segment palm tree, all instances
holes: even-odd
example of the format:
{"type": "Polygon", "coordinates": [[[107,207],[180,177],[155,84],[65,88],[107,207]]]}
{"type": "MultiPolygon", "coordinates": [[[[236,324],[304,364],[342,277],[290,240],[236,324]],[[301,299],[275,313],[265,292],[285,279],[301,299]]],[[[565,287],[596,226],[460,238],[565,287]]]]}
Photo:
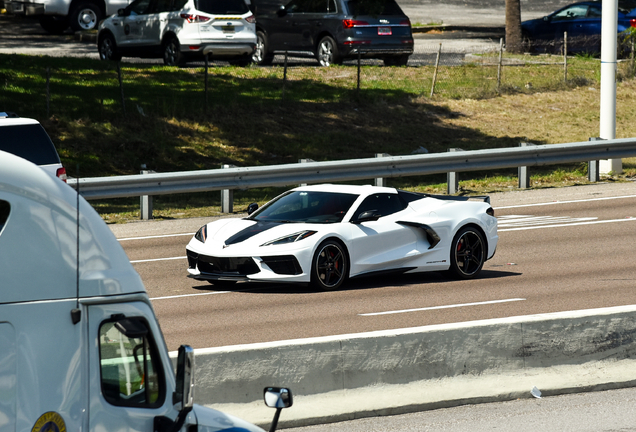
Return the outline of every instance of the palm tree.
{"type": "Polygon", "coordinates": [[[505,33],[506,51],[510,53],[523,53],[521,23],[520,0],[505,0],[505,33]]]}

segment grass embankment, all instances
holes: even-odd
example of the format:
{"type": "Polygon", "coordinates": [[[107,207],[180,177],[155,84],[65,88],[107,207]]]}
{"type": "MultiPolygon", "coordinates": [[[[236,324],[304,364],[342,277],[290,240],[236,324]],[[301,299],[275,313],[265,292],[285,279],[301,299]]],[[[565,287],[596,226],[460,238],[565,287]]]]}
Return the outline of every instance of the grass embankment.
{"type": "MultiPolygon", "coordinates": [[[[210,67],[206,94],[204,68],[175,68],[121,64],[125,112],[123,108],[116,65],[87,59],[0,55],[0,109],[40,120],[53,139],[71,176],[94,177],[138,173],[142,165],[159,172],[218,168],[223,163],[246,166],[294,163],[303,157],[318,161],[372,157],[377,153],[406,156],[423,147],[433,154],[455,146],[467,150],[518,146],[523,141],[541,144],[585,141],[599,132],[599,61],[580,57],[568,61],[569,82],[563,83],[563,66],[532,65],[505,66],[497,96],[497,67],[473,65],[439,69],[434,97],[429,97],[433,73],[433,66],[398,68],[363,66],[359,91],[357,87],[357,69],[352,65],[324,68],[301,66],[289,68],[284,86],[282,67],[260,68],[210,67]],[[47,68],[49,68],[49,104],[47,109],[47,68]]],[[[212,215],[219,210],[219,192],[155,197],[154,214],[156,218],[212,215]]],[[[463,174],[460,179],[461,191],[482,193],[517,187],[516,169],[463,174]]],[[[636,82],[622,79],[617,86],[617,138],[636,136],[636,82]]],[[[532,169],[532,186],[586,183],[586,163],[572,165],[532,169]]],[[[108,222],[139,218],[138,198],[92,202],[108,222]]],[[[423,191],[440,192],[445,190],[445,175],[391,179],[389,185],[423,191]]],[[[241,211],[251,201],[263,202],[275,196],[281,189],[235,191],[235,209],[241,211]]],[[[635,175],[636,167],[628,160],[624,162],[625,174],[610,179],[618,180],[635,175]]],[[[560,61],[541,56],[540,60],[560,61]]]]}

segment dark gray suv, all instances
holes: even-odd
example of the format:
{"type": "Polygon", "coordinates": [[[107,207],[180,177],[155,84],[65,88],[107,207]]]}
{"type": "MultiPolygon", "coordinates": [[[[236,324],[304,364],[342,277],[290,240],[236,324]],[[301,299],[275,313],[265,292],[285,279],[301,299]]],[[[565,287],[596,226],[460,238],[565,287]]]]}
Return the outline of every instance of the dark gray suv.
{"type": "Polygon", "coordinates": [[[271,64],[274,54],[287,52],[292,55],[314,56],[322,66],[341,63],[344,58],[376,58],[384,60],[386,66],[404,66],[413,52],[413,40],[410,21],[394,0],[293,0],[283,3],[276,0],[251,0],[251,7],[256,17],[257,47],[252,60],[260,65],[271,64]]]}

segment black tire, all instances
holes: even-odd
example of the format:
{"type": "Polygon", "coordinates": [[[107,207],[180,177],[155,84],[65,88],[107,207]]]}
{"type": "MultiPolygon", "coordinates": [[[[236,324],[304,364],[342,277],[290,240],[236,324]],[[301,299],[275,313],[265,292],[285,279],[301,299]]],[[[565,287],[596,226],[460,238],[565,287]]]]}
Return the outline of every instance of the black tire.
{"type": "Polygon", "coordinates": [[[482,234],[476,227],[469,226],[460,229],[454,238],[451,244],[450,255],[450,270],[454,276],[460,279],[471,279],[477,276],[481,270],[486,259],[487,251],[487,247],[482,234]]]}
{"type": "Polygon", "coordinates": [[[114,38],[111,34],[107,33],[99,38],[98,45],[98,50],[100,59],[106,61],[121,61],[122,55],[118,52],[116,43],[114,38]]]}
{"type": "Polygon", "coordinates": [[[77,4],[77,5],[69,16],[69,22],[70,26],[73,31],[84,31],[97,29],[98,23],[103,17],[102,12],[98,5],[90,1],[84,1],[77,4]]]}
{"type": "Polygon", "coordinates": [[[65,17],[63,18],[59,17],[47,16],[40,19],[39,23],[44,30],[51,34],[59,35],[64,33],[69,26],[69,22],[65,17]]]}
{"type": "Polygon", "coordinates": [[[342,59],[340,57],[337,46],[333,38],[329,36],[324,36],[320,41],[317,46],[316,51],[316,57],[321,66],[329,66],[332,64],[338,64],[342,63],[342,59]]]}
{"type": "Polygon", "coordinates": [[[311,285],[315,288],[321,290],[335,290],[342,286],[342,285],[348,277],[349,267],[349,261],[347,252],[343,244],[336,240],[326,240],[317,247],[311,263],[311,285]]]}
{"type": "Polygon", "coordinates": [[[271,65],[273,61],[274,55],[268,52],[268,47],[267,38],[263,31],[256,31],[257,41],[256,48],[252,56],[252,61],[258,65],[271,65]]]}
{"type": "Polygon", "coordinates": [[[522,47],[521,47],[523,52],[526,53],[530,53],[534,51],[533,47],[533,43],[528,33],[523,31],[521,41],[522,47]]]}
{"type": "Polygon", "coordinates": [[[387,66],[407,66],[409,57],[409,55],[400,55],[398,56],[394,56],[385,58],[384,61],[384,65],[387,66]]]}
{"type": "Polygon", "coordinates": [[[179,66],[185,64],[185,59],[183,55],[180,50],[180,44],[178,40],[175,36],[169,36],[165,41],[163,45],[163,60],[165,65],[170,66],[179,66]]]}

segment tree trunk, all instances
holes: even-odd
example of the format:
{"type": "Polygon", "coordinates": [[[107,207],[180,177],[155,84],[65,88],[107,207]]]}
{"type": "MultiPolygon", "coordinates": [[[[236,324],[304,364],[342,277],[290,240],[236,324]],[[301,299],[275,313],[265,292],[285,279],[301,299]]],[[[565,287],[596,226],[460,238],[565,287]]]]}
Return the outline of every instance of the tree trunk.
{"type": "Polygon", "coordinates": [[[523,53],[521,22],[520,0],[506,0],[505,5],[505,31],[506,51],[510,53],[523,53]]]}

